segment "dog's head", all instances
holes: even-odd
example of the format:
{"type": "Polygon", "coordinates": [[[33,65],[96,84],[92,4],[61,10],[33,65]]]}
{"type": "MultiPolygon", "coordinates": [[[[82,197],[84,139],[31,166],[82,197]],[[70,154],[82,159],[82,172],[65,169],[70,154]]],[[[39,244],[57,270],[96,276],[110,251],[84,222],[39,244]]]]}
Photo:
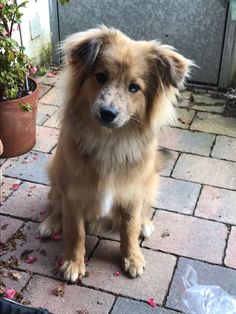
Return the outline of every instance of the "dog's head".
{"type": "Polygon", "coordinates": [[[102,27],[81,33],[74,34],[65,41],[63,47],[66,63],[66,67],[69,68],[71,79],[72,90],[74,94],[74,99],[78,98],[78,103],[83,113],[90,117],[92,122],[108,128],[119,128],[130,123],[144,124],[153,114],[153,107],[157,116],[162,115],[159,106],[166,106],[160,98],[161,96],[171,94],[170,99],[183,84],[185,79],[188,74],[191,62],[176,52],[171,47],[160,44],[154,41],[133,41],[118,30],[102,27]]]}

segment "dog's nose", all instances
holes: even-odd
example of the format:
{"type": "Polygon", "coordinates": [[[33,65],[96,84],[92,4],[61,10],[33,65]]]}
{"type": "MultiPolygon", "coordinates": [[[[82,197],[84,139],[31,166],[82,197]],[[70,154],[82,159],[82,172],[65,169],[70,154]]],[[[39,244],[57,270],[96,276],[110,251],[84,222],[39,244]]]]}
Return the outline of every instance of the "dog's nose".
{"type": "Polygon", "coordinates": [[[117,117],[118,113],[118,112],[115,108],[111,107],[102,107],[100,110],[100,114],[102,121],[107,122],[105,123],[111,122],[117,117]]]}

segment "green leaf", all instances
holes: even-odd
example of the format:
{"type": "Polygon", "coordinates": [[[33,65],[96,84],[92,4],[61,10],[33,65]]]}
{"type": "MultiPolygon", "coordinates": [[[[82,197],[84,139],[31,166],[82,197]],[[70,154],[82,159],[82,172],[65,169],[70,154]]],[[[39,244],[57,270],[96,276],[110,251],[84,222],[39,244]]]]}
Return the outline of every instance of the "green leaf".
{"type": "Polygon", "coordinates": [[[31,107],[30,103],[26,103],[26,104],[19,103],[18,105],[21,111],[26,112],[32,112],[32,105],[31,107]]]}
{"type": "Polygon", "coordinates": [[[10,62],[14,60],[14,54],[12,50],[11,49],[8,53],[8,61],[10,62]]]}
{"type": "Polygon", "coordinates": [[[236,21],[236,0],[231,0],[230,3],[230,7],[232,19],[234,21],[236,21]]]}

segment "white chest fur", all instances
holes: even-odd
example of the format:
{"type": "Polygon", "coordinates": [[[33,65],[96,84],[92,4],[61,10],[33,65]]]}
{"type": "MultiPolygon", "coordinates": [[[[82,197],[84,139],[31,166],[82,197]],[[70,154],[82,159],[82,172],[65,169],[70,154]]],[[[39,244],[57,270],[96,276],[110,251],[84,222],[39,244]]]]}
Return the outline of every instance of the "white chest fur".
{"type": "Polygon", "coordinates": [[[104,193],[104,195],[101,201],[101,216],[103,217],[109,215],[110,212],[112,208],[113,202],[113,195],[112,191],[108,190],[104,193]]]}

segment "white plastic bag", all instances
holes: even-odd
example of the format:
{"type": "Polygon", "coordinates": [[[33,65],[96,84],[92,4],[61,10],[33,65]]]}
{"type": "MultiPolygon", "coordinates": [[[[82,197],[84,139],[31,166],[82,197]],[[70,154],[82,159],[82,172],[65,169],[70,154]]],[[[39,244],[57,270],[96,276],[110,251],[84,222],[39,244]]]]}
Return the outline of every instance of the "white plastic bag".
{"type": "Polygon", "coordinates": [[[189,265],[185,274],[182,279],[185,289],[184,293],[182,295],[182,300],[186,307],[190,311],[186,313],[193,314],[236,314],[236,300],[226,292],[219,287],[215,286],[199,285],[197,282],[197,274],[195,270],[189,265]]]}

